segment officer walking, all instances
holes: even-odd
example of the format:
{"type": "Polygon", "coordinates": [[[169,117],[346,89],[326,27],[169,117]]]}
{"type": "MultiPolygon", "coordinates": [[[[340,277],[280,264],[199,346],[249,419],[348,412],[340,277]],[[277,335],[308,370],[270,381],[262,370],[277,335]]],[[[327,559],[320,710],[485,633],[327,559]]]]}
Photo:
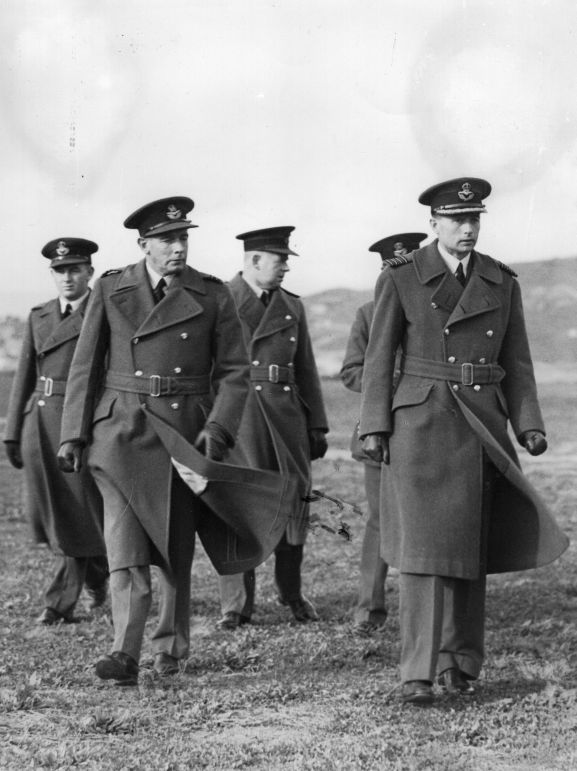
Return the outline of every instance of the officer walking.
{"type": "Polygon", "coordinates": [[[169,454],[147,416],[155,416],[203,450],[212,460],[221,460],[234,443],[247,391],[248,364],[236,311],[229,291],[220,280],[187,266],[189,228],[196,227],[186,217],[195,205],[189,197],[170,197],[147,204],[125,219],[124,226],[139,231],[138,243],[144,258],[139,263],[105,273],[96,283],[83,330],[72,365],[63,418],[60,461],[65,470],[79,469],[85,456],[103,496],[105,537],[109,556],[114,640],[111,653],[96,663],[97,676],[124,684],[136,683],[146,618],[151,604],[150,564],[159,566],[159,620],[152,638],[155,670],[162,676],[177,673],[189,650],[190,573],[197,519],[201,514],[206,527],[212,514],[173,470],[169,454]],[[105,371],[103,390],[96,387],[95,374],[105,371]]]}
{"type": "MultiPolygon", "coordinates": [[[[251,231],[237,236],[244,243],[244,270],[232,279],[230,287],[242,326],[243,335],[249,354],[251,384],[233,457],[241,464],[266,469],[295,472],[300,478],[298,494],[295,498],[293,513],[285,533],[275,551],[275,578],[281,603],[288,606],[297,622],[304,623],[319,618],[312,604],[301,592],[301,566],[308,525],[308,505],[305,498],[310,492],[311,476],[311,461],[324,456],[327,446],[325,435],[329,430],[303,304],[297,296],[280,287],[289,269],[288,256],[297,254],[289,247],[289,235],[294,229],[291,225],[251,231]]],[[[218,625],[225,629],[233,629],[250,620],[253,609],[255,588],[255,572],[220,577],[222,617],[218,625]]]]}
{"type": "Polygon", "coordinates": [[[381,504],[387,507],[381,534],[383,558],[400,570],[400,605],[402,698],[407,704],[426,705],[433,701],[433,681],[449,694],[466,696],[472,693],[484,659],[485,586],[487,573],[522,570],[550,563],[567,548],[567,540],[522,472],[506,427],[510,423],[520,445],[534,456],[546,451],[547,446],[524,321],[519,285],[511,268],[475,250],[490,184],[481,178],[452,179],[427,189],[418,200],[431,208],[430,224],[437,240],[405,257],[391,259],[377,281],[373,322],[365,359],[360,428],[364,451],[373,459],[389,465],[382,477],[381,504]],[[401,352],[399,383],[393,391],[396,350],[401,352]]]}
{"type": "MultiPolygon", "coordinates": [[[[364,452],[358,434],[358,423],[356,423],[351,441],[352,458],[363,463],[365,488],[368,504],[368,516],[361,549],[359,590],[354,615],[353,632],[362,638],[383,627],[387,617],[385,598],[385,582],[389,567],[380,555],[380,535],[379,506],[381,464],[372,460],[364,452]]],[[[364,360],[375,303],[371,300],[358,309],[350,333],[340,374],[341,379],[347,388],[357,393],[361,393],[364,360]]],[[[406,255],[418,248],[422,240],[427,237],[425,233],[400,233],[383,238],[372,245],[368,251],[378,253],[381,258],[381,268],[385,267],[385,260],[406,255]]]]}
{"type": "Polygon", "coordinates": [[[85,469],[74,479],[61,473],[56,462],[66,382],[82,325],[90,292],[89,283],[93,273],[92,256],[98,249],[97,244],[86,239],[64,237],[52,240],[42,248],[42,255],[50,261],[50,270],[58,292],[58,297],[33,308],[28,318],[17,370],[12,385],[4,441],[9,462],[17,469],[24,468],[26,487],[26,510],[37,543],[47,543],[59,559],[58,569],[44,596],[45,607],[37,622],[47,625],[73,621],[73,612],[84,585],[89,596],[91,609],[101,606],[106,599],[108,571],[102,529],[102,500],[93,480],[85,469]]]}

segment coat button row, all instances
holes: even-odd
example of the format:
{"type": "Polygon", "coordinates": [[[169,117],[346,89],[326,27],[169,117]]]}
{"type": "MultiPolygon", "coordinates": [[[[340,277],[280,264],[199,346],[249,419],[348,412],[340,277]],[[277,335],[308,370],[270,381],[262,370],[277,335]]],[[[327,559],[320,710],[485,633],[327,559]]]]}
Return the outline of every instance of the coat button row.
{"type": "Polygon", "coordinates": [[[45,406],[46,402],[44,400],[40,400],[37,402],[38,406],[42,406],[41,407],[45,406]]]}
{"type": "Polygon", "coordinates": [[[143,375],[143,371],[139,370],[136,370],[134,374],[137,377],[141,377],[143,375]]]}
{"type": "Polygon", "coordinates": [[[251,362],[252,366],[259,366],[260,364],[261,363],[257,360],[255,360],[251,362]]]}

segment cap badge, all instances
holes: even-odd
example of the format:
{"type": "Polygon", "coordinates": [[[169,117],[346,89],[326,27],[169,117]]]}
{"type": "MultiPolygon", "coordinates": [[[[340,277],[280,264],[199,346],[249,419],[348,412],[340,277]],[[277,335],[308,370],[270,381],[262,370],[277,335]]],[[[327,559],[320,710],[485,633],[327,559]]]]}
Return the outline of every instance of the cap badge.
{"type": "Polygon", "coordinates": [[[58,257],[63,257],[68,254],[69,254],[70,250],[67,246],[65,241],[59,241],[56,250],[55,250],[58,257]]]}
{"type": "Polygon", "coordinates": [[[406,255],[407,251],[403,242],[397,242],[393,244],[393,253],[395,257],[406,255]]]}
{"type": "Polygon", "coordinates": [[[475,194],[471,189],[470,183],[466,182],[462,184],[462,189],[458,193],[459,198],[464,201],[469,201],[473,198],[475,194]]]}
{"type": "Polygon", "coordinates": [[[176,220],[181,218],[182,214],[181,210],[177,208],[173,203],[168,208],[166,214],[167,218],[171,220],[176,220]]]}

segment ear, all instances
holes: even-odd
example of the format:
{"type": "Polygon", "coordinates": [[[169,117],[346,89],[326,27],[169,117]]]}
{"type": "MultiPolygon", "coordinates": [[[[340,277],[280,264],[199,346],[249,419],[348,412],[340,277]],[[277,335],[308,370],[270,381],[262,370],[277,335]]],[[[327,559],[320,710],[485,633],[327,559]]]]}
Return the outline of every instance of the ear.
{"type": "Polygon", "coordinates": [[[438,221],[435,217],[431,217],[429,221],[432,230],[433,230],[436,234],[438,225],[438,221]]]}
{"type": "Polygon", "coordinates": [[[261,259],[261,255],[258,253],[253,253],[251,257],[251,263],[254,268],[258,270],[259,268],[259,264],[261,259]]]}
{"type": "Polygon", "coordinates": [[[94,273],[94,267],[90,265],[91,266],[87,266],[88,274],[89,278],[93,278],[92,277],[94,273]]]}
{"type": "Polygon", "coordinates": [[[148,245],[148,239],[141,237],[139,237],[137,241],[138,244],[142,251],[146,254],[148,253],[147,249],[148,245]]]}

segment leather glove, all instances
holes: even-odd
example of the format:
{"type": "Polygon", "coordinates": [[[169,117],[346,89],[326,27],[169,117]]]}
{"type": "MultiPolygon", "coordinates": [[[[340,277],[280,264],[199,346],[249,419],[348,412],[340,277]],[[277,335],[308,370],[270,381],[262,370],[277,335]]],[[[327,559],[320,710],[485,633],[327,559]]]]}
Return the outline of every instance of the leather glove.
{"type": "Polygon", "coordinates": [[[194,446],[208,458],[215,461],[222,461],[230,449],[233,445],[233,441],[229,433],[221,426],[215,422],[208,422],[199,434],[194,446]]]}
{"type": "Polygon", "coordinates": [[[547,450],[548,444],[543,432],[534,430],[523,432],[521,439],[521,443],[530,455],[537,456],[543,453],[547,450]]]}
{"type": "Polygon", "coordinates": [[[60,447],[57,454],[57,461],[59,469],[66,473],[79,472],[82,468],[82,463],[84,448],[82,444],[78,442],[65,442],[60,447]]]}
{"type": "Polygon", "coordinates": [[[309,449],[311,461],[318,459],[323,458],[328,448],[328,444],[326,438],[324,430],[318,429],[309,429],[308,431],[309,449]]]}
{"type": "Polygon", "coordinates": [[[389,440],[389,434],[380,431],[380,433],[368,434],[363,437],[362,442],[363,451],[369,458],[375,462],[389,465],[390,461],[389,440]]]}
{"type": "Polygon", "coordinates": [[[18,469],[22,469],[24,464],[23,463],[20,446],[19,442],[10,440],[5,442],[5,449],[7,457],[10,463],[14,468],[18,469]]]}

